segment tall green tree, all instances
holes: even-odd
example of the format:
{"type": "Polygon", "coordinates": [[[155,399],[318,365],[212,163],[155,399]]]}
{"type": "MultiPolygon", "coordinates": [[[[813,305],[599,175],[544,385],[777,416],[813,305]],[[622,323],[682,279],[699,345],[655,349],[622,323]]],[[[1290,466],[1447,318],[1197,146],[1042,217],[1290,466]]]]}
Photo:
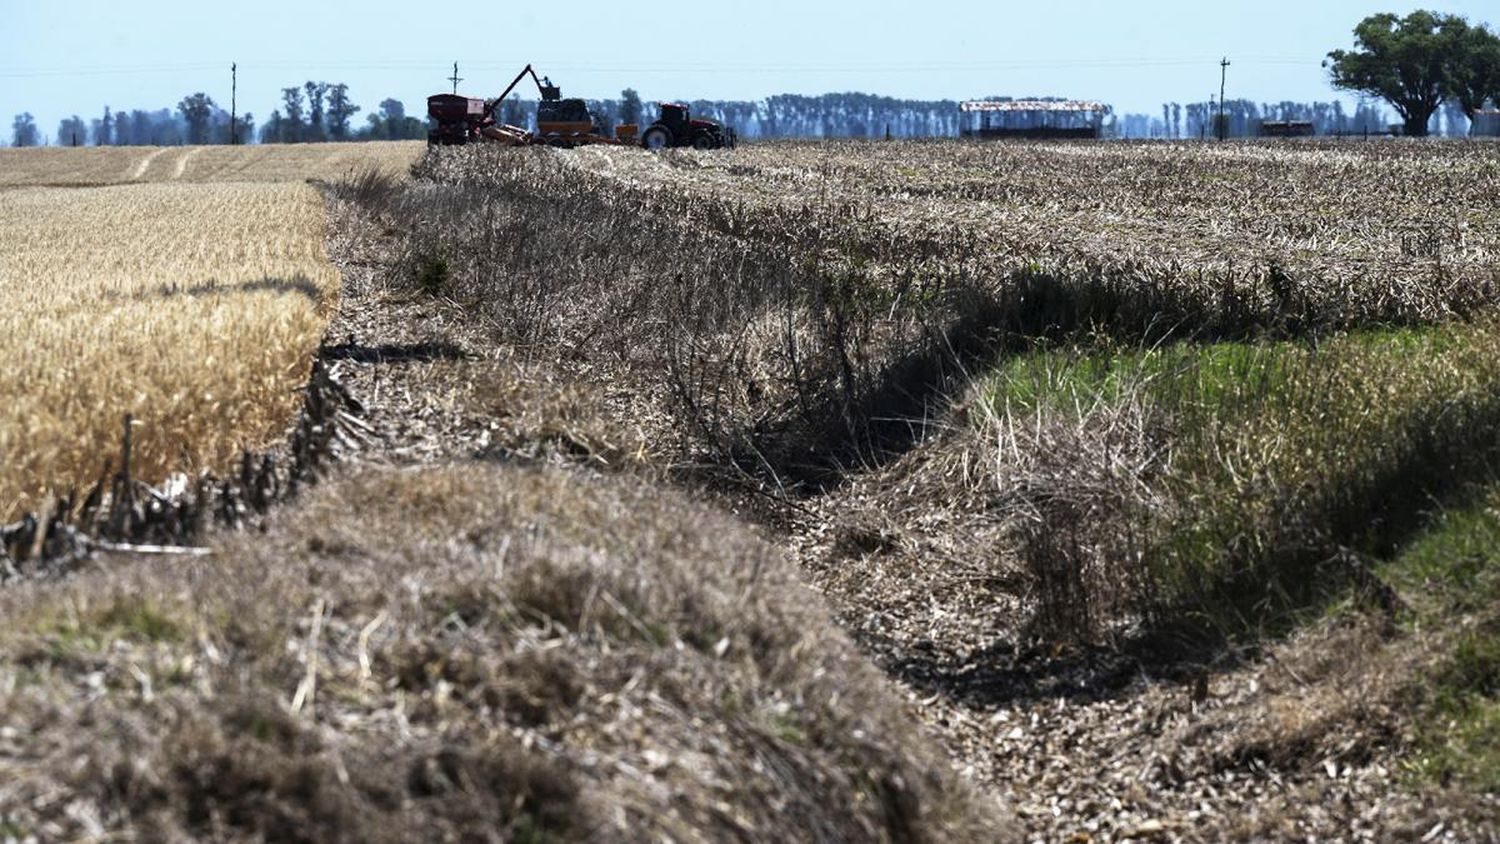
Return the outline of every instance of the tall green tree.
{"type": "Polygon", "coordinates": [[[335,141],[347,140],[349,136],[349,127],[352,116],[361,110],[359,106],[354,104],[348,97],[348,86],[342,82],[327,87],[327,113],[328,135],[335,141]]]}
{"type": "Polygon", "coordinates": [[[77,115],[73,115],[60,121],[57,134],[57,144],[64,146],[79,146],[86,145],[88,140],[88,133],[86,123],[77,115]]]}
{"type": "Polygon", "coordinates": [[[39,142],[39,132],[34,121],[34,117],[28,112],[14,116],[12,130],[12,142],[15,147],[37,146],[39,142]]]}
{"type": "Polygon", "coordinates": [[[274,110],[261,130],[260,137],[261,143],[279,143],[284,142],[285,121],[279,110],[274,110]]]}
{"type": "Polygon", "coordinates": [[[110,145],[113,141],[114,120],[110,108],[106,104],[101,121],[97,121],[94,130],[95,145],[104,146],[110,145]]]}
{"type": "Polygon", "coordinates": [[[252,112],[246,112],[238,117],[238,127],[237,131],[240,139],[238,143],[250,143],[255,136],[256,132],[256,124],[252,112]]]}
{"type": "Polygon", "coordinates": [[[1500,37],[1483,25],[1470,25],[1461,18],[1454,17],[1445,22],[1445,33],[1454,43],[1446,81],[1446,90],[1471,121],[1489,97],[1500,106],[1500,37]]]}
{"type": "Polygon", "coordinates": [[[641,124],[642,102],[638,93],[632,88],[627,88],[621,92],[621,100],[619,110],[619,118],[622,124],[641,124]]]}
{"type": "Polygon", "coordinates": [[[202,92],[198,92],[184,98],[177,106],[187,125],[188,135],[187,139],[189,144],[204,144],[209,142],[209,132],[216,105],[212,99],[202,92]]]}
{"type": "Polygon", "coordinates": [[[276,129],[274,134],[276,142],[291,143],[303,140],[303,119],[304,111],[301,88],[294,86],[282,89],[284,115],[275,121],[276,129]]]}
{"type": "Polygon", "coordinates": [[[524,127],[528,123],[527,110],[519,96],[512,93],[500,107],[501,122],[508,125],[524,127]]]}
{"type": "Polygon", "coordinates": [[[308,81],[303,85],[307,93],[308,107],[308,112],[306,133],[304,139],[308,141],[322,141],[326,139],[326,134],[324,122],[324,100],[328,87],[327,83],[308,81]]]}
{"type": "Polygon", "coordinates": [[[1455,36],[1452,16],[1419,9],[1402,18],[1388,12],[1369,16],[1354,27],[1355,50],[1332,50],[1324,63],[1335,87],[1374,94],[1386,100],[1401,115],[1407,135],[1426,136],[1430,119],[1446,95],[1451,66],[1460,47],[1455,36]]]}
{"type": "Polygon", "coordinates": [[[397,140],[426,138],[428,129],[425,121],[406,115],[404,103],[391,97],[381,101],[378,110],[367,117],[368,126],[357,133],[360,140],[397,140]]]}

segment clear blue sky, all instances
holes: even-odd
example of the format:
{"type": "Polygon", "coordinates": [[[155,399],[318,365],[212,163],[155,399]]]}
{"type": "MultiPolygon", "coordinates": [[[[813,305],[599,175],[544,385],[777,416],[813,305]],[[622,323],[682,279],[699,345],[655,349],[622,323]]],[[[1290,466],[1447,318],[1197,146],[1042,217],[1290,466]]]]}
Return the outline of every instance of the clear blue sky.
{"type": "MultiPolygon", "coordinates": [[[[961,99],[989,95],[1052,95],[1105,100],[1119,111],[1159,114],[1161,102],[1201,100],[1218,89],[1218,58],[1230,58],[1228,95],[1262,101],[1332,99],[1320,61],[1329,49],[1350,46],[1355,22],[1377,10],[1404,13],[1418,6],[1369,0],[1264,0],[1260,2],[971,2],[793,2],[781,0],[644,3],[627,0],[555,0],[522,12],[503,2],[372,0],[356,3],[184,0],[127,3],[122,0],[0,0],[0,129],[8,138],[11,116],[29,110],[47,135],[70,113],[95,118],[104,108],[161,108],[201,89],[228,108],[230,60],[239,62],[239,108],[262,121],[278,103],[279,89],[311,79],[346,83],[364,115],[392,95],[420,115],[426,95],[447,89],[451,63],[458,60],[464,93],[494,96],[528,60],[563,86],[565,95],[604,98],[633,86],[648,100],[670,98],[756,99],[772,94],[857,90],[900,97],[961,99]]],[[[1496,1],[1423,5],[1500,25],[1496,1]]]]}

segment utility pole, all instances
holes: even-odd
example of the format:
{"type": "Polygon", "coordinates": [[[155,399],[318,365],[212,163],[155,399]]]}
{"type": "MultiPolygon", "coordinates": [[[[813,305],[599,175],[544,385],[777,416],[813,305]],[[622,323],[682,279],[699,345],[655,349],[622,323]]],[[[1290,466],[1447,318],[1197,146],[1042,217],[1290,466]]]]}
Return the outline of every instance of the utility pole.
{"type": "Polygon", "coordinates": [[[453,65],[453,75],[449,78],[453,85],[453,94],[456,94],[457,84],[464,80],[458,76],[458,63],[455,61],[453,65]]]}
{"type": "Polygon", "coordinates": [[[236,120],[237,98],[237,64],[232,62],[231,67],[231,145],[237,145],[237,125],[236,120]]]}
{"type": "Polygon", "coordinates": [[[1223,57],[1220,62],[1221,70],[1221,88],[1219,96],[1219,116],[1218,123],[1219,139],[1222,141],[1227,138],[1227,132],[1228,128],[1224,116],[1224,108],[1225,86],[1227,74],[1227,67],[1231,65],[1227,57],[1223,57]]]}

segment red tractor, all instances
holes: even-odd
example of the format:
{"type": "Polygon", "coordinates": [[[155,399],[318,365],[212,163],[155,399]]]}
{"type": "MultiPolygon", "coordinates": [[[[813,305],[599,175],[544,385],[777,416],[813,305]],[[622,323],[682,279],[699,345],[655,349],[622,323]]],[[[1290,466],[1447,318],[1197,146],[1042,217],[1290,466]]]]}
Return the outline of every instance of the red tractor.
{"type": "Polygon", "coordinates": [[[642,147],[653,150],[674,147],[690,147],[700,150],[735,148],[737,135],[734,129],[713,120],[692,118],[688,106],[683,104],[662,102],[660,106],[660,118],[640,134],[642,147]]]}

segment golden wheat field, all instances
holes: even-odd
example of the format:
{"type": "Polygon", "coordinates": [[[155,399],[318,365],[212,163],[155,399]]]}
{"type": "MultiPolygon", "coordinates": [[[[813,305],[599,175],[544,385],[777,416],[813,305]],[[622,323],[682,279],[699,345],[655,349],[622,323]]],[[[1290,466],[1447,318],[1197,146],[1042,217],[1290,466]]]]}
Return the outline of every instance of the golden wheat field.
{"type": "Polygon", "coordinates": [[[199,183],[234,182],[300,182],[309,179],[331,180],[359,170],[372,168],[399,175],[420,155],[426,144],[418,141],[350,144],[312,144],[245,146],[104,147],[0,149],[0,188],[19,186],[91,186],[143,182],[185,181],[199,183]]]}
{"type": "Polygon", "coordinates": [[[13,185],[0,192],[0,330],[12,349],[0,363],[0,507],[0,519],[37,505],[41,497],[91,485],[118,451],[124,413],[135,415],[133,469],[143,477],[159,480],[169,473],[224,468],[243,448],[262,445],[283,433],[338,295],[338,273],[324,254],[325,208],[321,194],[300,179],[365,166],[394,169],[415,146],[366,144],[291,148],[62,149],[6,150],[0,158],[0,180],[13,185]],[[129,167],[143,171],[142,182],[88,187],[14,186],[18,184],[107,182],[129,167]],[[169,175],[179,168],[193,181],[151,181],[160,167],[169,175]]]}

